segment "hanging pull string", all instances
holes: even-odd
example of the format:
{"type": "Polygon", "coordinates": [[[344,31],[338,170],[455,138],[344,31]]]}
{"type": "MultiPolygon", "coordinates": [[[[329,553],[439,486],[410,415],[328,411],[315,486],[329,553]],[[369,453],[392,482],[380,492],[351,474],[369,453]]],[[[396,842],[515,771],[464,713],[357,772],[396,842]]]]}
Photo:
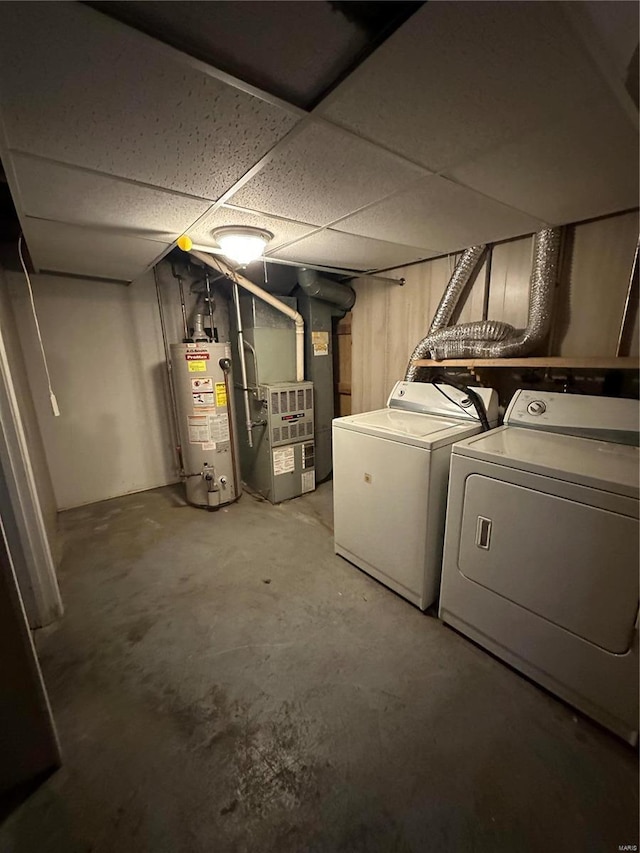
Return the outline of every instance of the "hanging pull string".
{"type": "Polygon", "coordinates": [[[21,233],[18,240],[18,254],[27,284],[29,293],[31,306],[45,372],[47,380],[50,402],[53,413],[56,417],[61,416],[56,397],[53,391],[47,360],[45,352],[39,323],[36,310],[32,286],[31,282],[22,252],[23,236],[21,233]]]}

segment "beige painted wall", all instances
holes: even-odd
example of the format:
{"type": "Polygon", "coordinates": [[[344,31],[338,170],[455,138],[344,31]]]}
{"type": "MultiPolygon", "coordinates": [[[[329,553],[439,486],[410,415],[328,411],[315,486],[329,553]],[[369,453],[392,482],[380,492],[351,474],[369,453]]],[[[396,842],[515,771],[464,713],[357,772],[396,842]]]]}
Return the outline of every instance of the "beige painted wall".
{"type": "Polygon", "coordinates": [[[64,509],[166,484],[178,480],[167,406],[164,358],[153,276],[149,273],[130,286],[45,275],[33,275],[34,293],[54,389],[62,415],[56,418],[52,414],[33,321],[28,310],[28,298],[23,275],[8,272],[9,282],[31,390],[53,484],[57,508],[64,509]]]}
{"type": "MultiPolygon", "coordinates": [[[[573,226],[569,229],[568,256],[557,289],[552,331],[546,349],[546,354],[570,356],[614,356],[638,233],[638,215],[636,211],[573,226]]],[[[407,279],[404,287],[365,279],[355,282],[357,301],[352,313],[352,411],[356,413],[382,407],[393,384],[402,377],[414,346],[427,332],[438,303],[455,265],[455,256],[451,256],[388,272],[389,276],[407,279]]],[[[488,294],[488,318],[507,322],[519,327],[526,326],[533,241],[529,236],[494,245],[488,294]]],[[[455,320],[461,322],[481,320],[486,286],[486,269],[483,265],[455,320]]]]}

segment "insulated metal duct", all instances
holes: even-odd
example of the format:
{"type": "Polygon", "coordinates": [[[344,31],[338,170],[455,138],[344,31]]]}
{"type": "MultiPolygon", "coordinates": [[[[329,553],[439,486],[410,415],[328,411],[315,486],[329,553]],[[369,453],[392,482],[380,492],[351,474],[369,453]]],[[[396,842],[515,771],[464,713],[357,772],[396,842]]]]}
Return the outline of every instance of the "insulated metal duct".
{"type": "Polygon", "coordinates": [[[486,249],[486,243],[466,249],[458,261],[440,301],[429,330],[429,334],[418,343],[410,358],[405,377],[405,381],[415,381],[419,368],[413,364],[416,360],[430,357],[429,343],[431,335],[446,326],[452,317],[460,297],[469,281],[486,249]]]}
{"type": "MultiPolygon", "coordinates": [[[[527,327],[518,331],[508,324],[497,321],[483,321],[431,331],[416,347],[409,363],[405,377],[405,381],[415,381],[419,368],[414,364],[415,360],[429,356],[436,359],[476,357],[496,358],[527,354],[543,341],[549,330],[560,244],[560,229],[544,229],[536,234],[534,245],[534,254],[530,285],[530,297],[527,327]]],[[[442,299],[432,326],[432,330],[441,308],[446,303],[450,318],[463,288],[454,278],[459,267],[455,271],[442,299]]],[[[467,276],[467,281],[473,271],[472,267],[467,276]]],[[[479,261],[479,255],[476,259],[476,266],[479,261]]]]}
{"type": "Polygon", "coordinates": [[[459,299],[486,250],[486,243],[465,249],[457,264],[440,301],[429,330],[429,335],[449,325],[459,299]]]}
{"type": "Polygon", "coordinates": [[[330,280],[322,276],[315,270],[304,268],[298,272],[298,283],[301,289],[311,298],[317,299],[334,305],[345,313],[353,307],[356,297],[354,290],[348,285],[330,280]]]}

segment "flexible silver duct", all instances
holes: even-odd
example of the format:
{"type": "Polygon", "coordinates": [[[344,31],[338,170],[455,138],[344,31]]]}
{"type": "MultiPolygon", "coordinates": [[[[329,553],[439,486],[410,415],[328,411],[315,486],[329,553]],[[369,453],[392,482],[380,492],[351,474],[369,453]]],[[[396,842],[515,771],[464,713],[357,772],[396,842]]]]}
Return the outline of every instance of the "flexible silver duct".
{"type": "Polygon", "coordinates": [[[418,369],[413,364],[416,360],[430,357],[428,343],[432,334],[447,326],[454,312],[460,297],[486,249],[487,245],[483,244],[466,249],[458,261],[440,301],[429,330],[429,334],[417,344],[411,356],[405,377],[405,381],[415,381],[418,369]]]}
{"type": "Polygon", "coordinates": [[[482,244],[465,249],[457,264],[440,301],[429,330],[429,335],[443,328],[448,326],[460,297],[485,252],[486,245],[482,244]]]}
{"type": "MultiPolygon", "coordinates": [[[[431,333],[418,344],[414,351],[405,376],[406,381],[414,381],[419,369],[413,362],[419,358],[425,358],[427,353],[435,359],[478,357],[496,358],[527,354],[543,341],[549,329],[558,261],[560,240],[560,229],[544,229],[536,234],[534,246],[534,256],[530,284],[530,298],[527,328],[519,330],[498,321],[481,321],[444,329],[431,333]]],[[[453,277],[439,306],[439,310],[453,285],[453,277]]],[[[463,288],[455,287],[459,297],[463,288]]]]}

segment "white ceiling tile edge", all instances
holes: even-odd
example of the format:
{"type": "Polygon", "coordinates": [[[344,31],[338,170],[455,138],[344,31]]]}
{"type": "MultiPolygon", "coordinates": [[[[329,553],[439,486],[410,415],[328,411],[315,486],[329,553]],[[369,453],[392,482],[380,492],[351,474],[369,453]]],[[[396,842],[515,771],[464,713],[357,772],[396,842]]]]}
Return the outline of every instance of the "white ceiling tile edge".
{"type": "Polygon", "coordinates": [[[307,111],[238,78],[163,42],[147,34],[111,17],[100,11],[89,7],[83,7],[91,14],[100,16],[103,21],[103,25],[130,38],[136,38],[142,43],[152,48],[162,56],[179,63],[191,69],[196,70],[235,89],[279,108],[291,114],[302,118],[308,115],[307,111]]]}

